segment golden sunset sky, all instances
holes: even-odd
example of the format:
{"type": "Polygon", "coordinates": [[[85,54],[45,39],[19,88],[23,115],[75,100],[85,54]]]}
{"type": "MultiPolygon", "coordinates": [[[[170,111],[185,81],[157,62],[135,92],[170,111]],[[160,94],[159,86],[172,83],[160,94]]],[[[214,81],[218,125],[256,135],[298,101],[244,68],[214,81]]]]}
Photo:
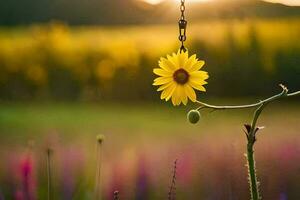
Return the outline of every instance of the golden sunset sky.
{"type": "MultiPolygon", "coordinates": [[[[265,1],[277,3],[280,3],[292,6],[300,6],[300,0],[263,0],[265,1]]],[[[165,0],[141,0],[147,2],[151,4],[157,4],[162,2],[163,1],[167,1],[165,0]]],[[[216,0],[187,0],[185,1],[196,2],[201,2],[214,1],[216,0]]],[[[179,0],[172,0],[170,1],[174,1],[174,3],[181,1],[179,0]]]]}

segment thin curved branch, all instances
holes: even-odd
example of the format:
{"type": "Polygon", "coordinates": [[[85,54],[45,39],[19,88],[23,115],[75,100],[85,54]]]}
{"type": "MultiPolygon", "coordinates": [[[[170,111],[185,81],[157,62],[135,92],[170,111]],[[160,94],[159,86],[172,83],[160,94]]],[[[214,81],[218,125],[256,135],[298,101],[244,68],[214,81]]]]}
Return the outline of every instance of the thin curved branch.
{"type": "Polygon", "coordinates": [[[288,97],[293,96],[295,96],[300,95],[300,91],[296,91],[298,92],[295,92],[287,94],[288,97]]]}
{"type": "Polygon", "coordinates": [[[196,109],[199,110],[206,108],[217,109],[221,110],[222,109],[243,109],[257,107],[268,103],[278,99],[282,97],[290,97],[298,95],[300,95],[300,91],[295,92],[291,93],[288,93],[288,89],[285,86],[281,85],[280,86],[282,89],[281,93],[278,94],[264,100],[262,100],[256,103],[243,105],[227,105],[221,106],[217,105],[213,105],[199,101],[195,101],[201,106],[196,109]]]}

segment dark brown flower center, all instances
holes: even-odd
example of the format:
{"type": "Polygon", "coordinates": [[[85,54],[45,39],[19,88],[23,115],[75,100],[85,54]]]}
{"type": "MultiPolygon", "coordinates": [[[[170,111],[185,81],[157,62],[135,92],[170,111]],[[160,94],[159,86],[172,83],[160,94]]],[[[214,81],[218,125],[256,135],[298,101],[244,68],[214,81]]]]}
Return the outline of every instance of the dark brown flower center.
{"type": "Polygon", "coordinates": [[[189,78],[189,75],[187,71],[182,68],[178,69],[178,70],[174,72],[173,77],[174,81],[175,81],[179,84],[183,85],[188,82],[189,78]]]}

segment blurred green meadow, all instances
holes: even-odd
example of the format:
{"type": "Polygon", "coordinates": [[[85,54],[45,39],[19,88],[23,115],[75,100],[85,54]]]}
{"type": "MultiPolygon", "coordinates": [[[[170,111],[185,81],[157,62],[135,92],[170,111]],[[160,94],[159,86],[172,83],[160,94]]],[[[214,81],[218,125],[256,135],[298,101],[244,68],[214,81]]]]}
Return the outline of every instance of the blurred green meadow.
{"type": "MultiPolygon", "coordinates": [[[[246,143],[242,125],[250,120],[252,114],[250,110],[238,111],[231,111],[203,112],[200,124],[192,125],[188,123],[185,116],[188,109],[184,107],[176,109],[167,105],[157,104],[126,104],[56,103],[28,104],[1,104],[0,109],[0,130],[1,144],[0,149],[1,155],[0,176],[1,194],[8,199],[19,199],[15,196],[24,189],[22,176],[28,172],[33,189],[31,193],[33,198],[42,199],[46,197],[46,150],[49,146],[54,149],[52,160],[53,164],[54,199],[91,199],[94,185],[96,152],[96,135],[101,134],[105,135],[102,151],[102,194],[104,199],[112,199],[112,192],[119,189],[122,199],[165,199],[167,194],[172,175],[172,163],[178,158],[177,181],[177,199],[186,199],[248,199],[248,191],[244,153],[246,143]]],[[[300,115],[298,102],[283,101],[275,103],[265,110],[259,124],[267,127],[258,134],[258,141],[256,145],[256,153],[258,172],[262,193],[266,199],[280,199],[284,196],[289,199],[299,199],[300,162],[298,162],[300,153],[299,125],[300,115]]],[[[253,102],[253,99],[223,100],[210,99],[212,103],[233,103],[253,102]]]]}
{"type": "MultiPolygon", "coordinates": [[[[203,112],[200,124],[192,125],[185,120],[188,110],[195,107],[191,102],[188,107],[172,107],[170,103],[160,101],[159,94],[152,85],[154,77],[152,71],[160,57],[177,50],[179,46],[177,39],[177,26],[171,25],[70,26],[61,22],[56,21],[46,24],[35,24],[28,26],[0,27],[0,200],[8,199],[23,200],[47,199],[46,148],[53,148],[53,199],[93,199],[93,191],[96,166],[96,135],[101,134],[105,135],[102,156],[101,194],[103,199],[113,199],[113,191],[120,190],[120,199],[166,199],[171,180],[174,160],[178,158],[177,182],[176,191],[178,199],[232,200],[249,199],[246,160],[244,156],[246,143],[243,125],[251,120],[252,114],[250,110],[203,112]]],[[[189,24],[187,45],[190,53],[195,53],[206,62],[204,69],[210,73],[206,92],[198,95],[199,99],[218,104],[228,104],[251,103],[279,92],[278,83],[285,83],[292,92],[300,87],[300,18],[295,18],[211,20],[189,24]]],[[[300,108],[299,97],[273,104],[265,110],[258,124],[267,127],[259,133],[255,148],[258,172],[262,194],[265,200],[300,200],[300,136],[300,108]]]]}

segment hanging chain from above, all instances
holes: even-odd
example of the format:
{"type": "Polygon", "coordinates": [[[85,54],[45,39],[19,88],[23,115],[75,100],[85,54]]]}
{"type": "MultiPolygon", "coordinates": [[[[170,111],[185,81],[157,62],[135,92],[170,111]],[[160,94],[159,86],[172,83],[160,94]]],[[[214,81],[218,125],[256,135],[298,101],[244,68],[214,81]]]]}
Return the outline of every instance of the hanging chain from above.
{"type": "Polygon", "coordinates": [[[185,53],[186,49],[184,45],[184,43],[186,40],[186,33],[187,21],[185,19],[185,0],[179,0],[181,1],[180,8],[181,16],[179,22],[178,21],[179,27],[179,40],[181,43],[180,52],[184,51],[185,53]]]}

